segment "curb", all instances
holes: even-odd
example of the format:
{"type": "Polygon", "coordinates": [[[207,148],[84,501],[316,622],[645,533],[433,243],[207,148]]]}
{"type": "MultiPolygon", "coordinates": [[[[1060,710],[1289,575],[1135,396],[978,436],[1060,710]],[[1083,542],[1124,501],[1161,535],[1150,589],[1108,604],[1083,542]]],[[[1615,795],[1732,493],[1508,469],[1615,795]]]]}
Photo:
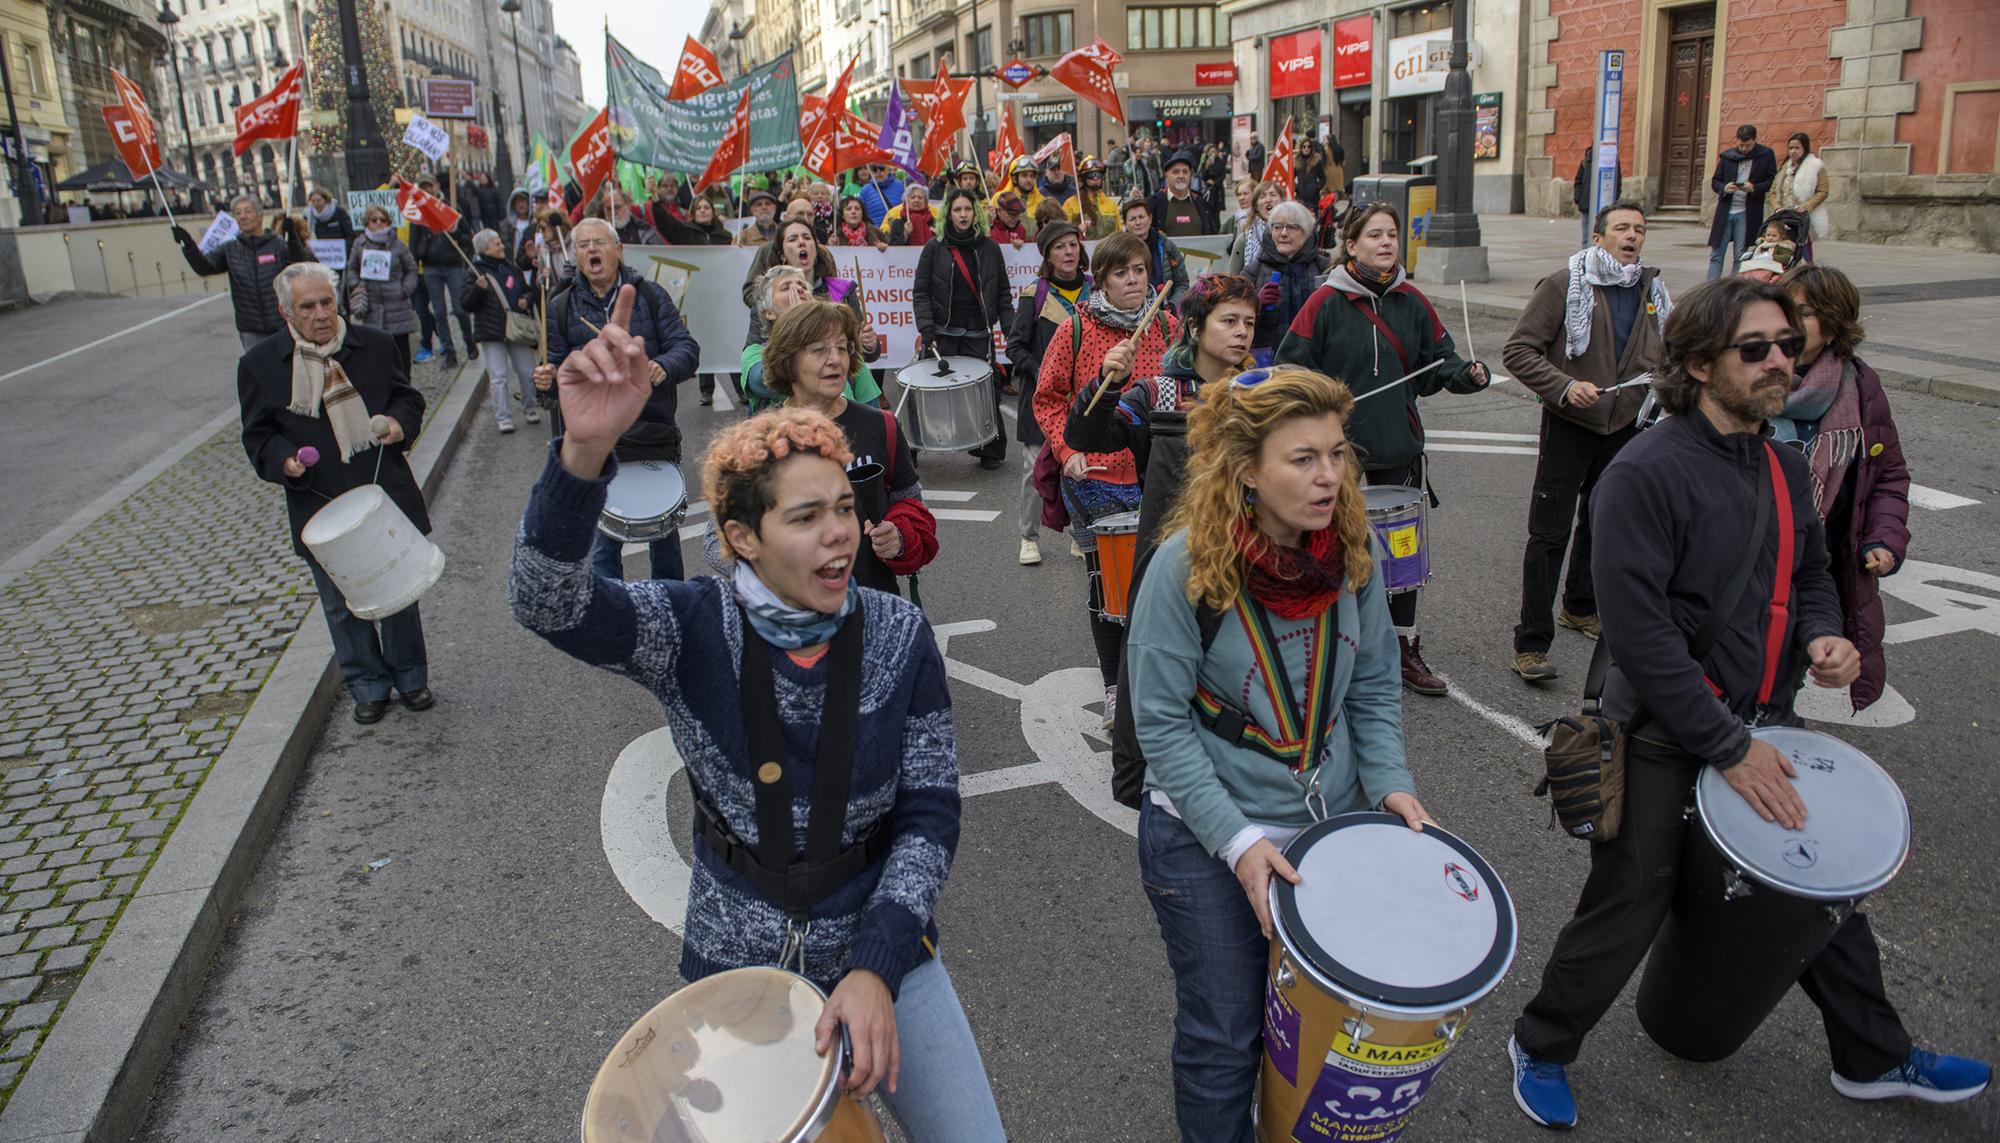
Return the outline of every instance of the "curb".
{"type": "MultiPolygon", "coordinates": [[[[0,1118],[0,1143],[111,1143],[128,1139],[138,1130],[186,1016],[193,1010],[243,891],[254,872],[341,687],[328,630],[313,605],[78,987],[0,1118]]],[[[410,455],[412,470],[427,499],[433,496],[485,397],[486,365],[471,361],[462,368],[410,455]]]]}

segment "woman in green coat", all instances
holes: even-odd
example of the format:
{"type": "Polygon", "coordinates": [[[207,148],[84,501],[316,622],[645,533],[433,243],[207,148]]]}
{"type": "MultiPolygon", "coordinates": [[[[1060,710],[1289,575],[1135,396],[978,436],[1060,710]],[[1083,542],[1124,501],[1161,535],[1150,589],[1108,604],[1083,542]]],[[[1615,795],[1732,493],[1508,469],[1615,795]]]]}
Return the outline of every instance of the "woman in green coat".
{"type": "MultiPolygon", "coordinates": [[[[1373,204],[1353,212],[1343,228],[1340,260],[1296,316],[1278,347],[1276,362],[1303,366],[1343,381],[1355,396],[1356,404],[1346,435],[1362,449],[1365,484],[1412,487],[1433,499],[1427,480],[1423,430],[1416,399],[1446,391],[1473,394],[1491,383],[1487,366],[1458,357],[1451,337],[1427,298],[1409,282],[1399,261],[1401,217],[1392,206],[1373,204]]],[[[1403,685],[1424,695],[1444,696],[1447,686],[1423,661],[1416,625],[1418,587],[1390,593],[1390,611],[1399,639],[1403,685]]]]}

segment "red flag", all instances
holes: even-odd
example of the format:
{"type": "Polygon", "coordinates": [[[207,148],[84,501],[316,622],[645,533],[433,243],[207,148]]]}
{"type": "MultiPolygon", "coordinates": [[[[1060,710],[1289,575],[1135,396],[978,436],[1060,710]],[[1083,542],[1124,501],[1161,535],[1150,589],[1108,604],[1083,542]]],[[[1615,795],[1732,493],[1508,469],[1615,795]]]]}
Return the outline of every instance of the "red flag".
{"type": "Polygon", "coordinates": [[[1064,132],[1036,151],[1032,157],[1038,166],[1045,164],[1052,157],[1060,157],[1060,165],[1070,176],[1073,186],[1080,187],[1072,136],[1068,132],[1064,132]]]}
{"type": "Polygon", "coordinates": [[[142,137],[127,107],[122,104],[115,104],[101,108],[118,154],[135,179],[146,177],[160,166],[159,156],[156,144],[142,137]]]}
{"type": "Polygon", "coordinates": [[[462,215],[444,201],[428,193],[399,176],[397,180],[397,207],[402,216],[410,222],[421,224],[436,232],[448,234],[457,227],[462,215]]]}
{"type": "Polygon", "coordinates": [[[570,145],[570,163],[581,192],[583,203],[590,203],[604,180],[613,173],[617,156],[611,142],[608,105],[591,122],[570,145]]]}
{"type": "Polygon", "coordinates": [[[751,88],[746,84],[720,146],[708,165],[700,174],[691,188],[696,194],[713,183],[726,179],[736,170],[749,161],[749,131],[751,88]]]}
{"type": "Polygon", "coordinates": [[[1007,172],[1014,169],[1014,160],[1028,154],[1028,148],[1021,145],[1021,130],[1014,125],[1014,100],[1008,99],[1000,102],[1000,135],[994,140],[993,161],[993,170],[1004,182],[1007,177],[1007,172]]]}
{"type": "MultiPolygon", "coordinates": [[[[144,143],[157,157],[157,127],[148,107],[142,90],[127,76],[116,69],[107,69],[112,77],[114,88],[121,105],[128,114],[132,127],[144,143]]],[[[135,170],[134,175],[142,173],[135,170]]]]}
{"type": "Polygon", "coordinates": [[[829,182],[835,181],[836,172],[856,164],[842,160],[840,144],[844,135],[851,137],[852,132],[847,125],[849,87],[855,60],[850,60],[825,98],[821,101],[820,112],[808,127],[802,119],[801,131],[804,148],[803,164],[829,182]]]}
{"type": "MultiPolygon", "coordinates": [[[[892,157],[878,147],[878,143],[882,130],[880,126],[850,111],[844,116],[835,135],[823,136],[816,147],[807,149],[801,163],[830,183],[839,172],[878,162],[889,162],[892,157]]],[[[802,97],[801,139],[811,138],[817,129],[827,103],[815,94],[802,97]]]]}
{"type": "Polygon", "coordinates": [[[963,111],[964,95],[955,93],[946,61],[940,58],[932,99],[926,121],[926,134],[918,161],[918,169],[929,174],[941,171],[956,136],[967,124],[963,111]]]}
{"type": "Polygon", "coordinates": [[[683,52],[668,97],[670,101],[686,100],[723,83],[717,57],[691,36],[686,38],[683,52]]]}
{"type": "Polygon", "coordinates": [[[1098,39],[1063,56],[1050,70],[1050,76],[1101,109],[1122,125],[1126,122],[1116,89],[1111,69],[1122,60],[1121,56],[1098,39]]]}
{"type": "Polygon", "coordinates": [[[1283,185],[1288,197],[1295,193],[1293,123],[1289,115],[1282,130],[1271,150],[1261,179],[1268,181],[1278,181],[1283,185]]]}
{"type": "Polygon", "coordinates": [[[257,139],[287,140],[296,134],[302,87],[303,63],[297,63],[281,75],[271,91],[237,108],[235,113],[236,129],[233,151],[239,157],[257,139]]]}

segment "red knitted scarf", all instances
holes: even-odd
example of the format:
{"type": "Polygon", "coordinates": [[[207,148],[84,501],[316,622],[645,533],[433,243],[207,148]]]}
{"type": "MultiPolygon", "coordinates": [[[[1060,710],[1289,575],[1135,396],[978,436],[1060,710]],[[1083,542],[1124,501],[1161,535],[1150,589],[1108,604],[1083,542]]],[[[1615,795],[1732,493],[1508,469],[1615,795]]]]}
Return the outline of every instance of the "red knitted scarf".
{"type": "Polygon", "coordinates": [[[1297,620],[1316,615],[1337,601],[1344,574],[1344,552],[1337,528],[1330,527],[1303,535],[1304,548],[1281,547],[1271,542],[1245,520],[1236,523],[1232,536],[1247,565],[1246,587],[1253,600],[1283,618],[1297,620]]]}

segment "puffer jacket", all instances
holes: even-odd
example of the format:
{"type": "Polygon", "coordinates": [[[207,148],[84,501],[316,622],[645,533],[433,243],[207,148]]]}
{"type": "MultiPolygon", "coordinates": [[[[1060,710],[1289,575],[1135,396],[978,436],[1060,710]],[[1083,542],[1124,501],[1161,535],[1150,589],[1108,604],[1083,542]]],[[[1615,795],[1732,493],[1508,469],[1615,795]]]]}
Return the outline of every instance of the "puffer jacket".
{"type": "Polygon", "coordinates": [[[419,320],[413,308],[412,298],[417,288],[419,275],[416,261],[410,250],[391,231],[385,244],[375,244],[365,232],[353,242],[342,278],[343,291],[347,297],[350,317],[355,323],[371,326],[393,335],[408,334],[419,330],[419,320]],[[393,258],[388,280],[374,281],[362,278],[360,273],[363,251],[387,249],[393,258]]]}
{"type": "Polygon", "coordinates": [[[1877,372],[1857,358],[1853,360],[1861,408],[1862,442],[1848,478],[1852,495],[1845,528],[1837,534],[1830,525],[1826,533],[1842,608],[1844,633],[1862,656],[1861,674],[1849,691],[1856,712],[1880,699],[1886,684],[1886,660],[1883,648],[1886,624],[1877,578],[1864,569],[1861,562],[1870,548],[1884,547],[1896,561],[1892,574],[1902,566],[1909,546],[1908,497],[1910,479],[1886,393],[1877,372]]]}
{"type": "Polygon", "coordinates": [[[284,328],[274,289],[275,276],[289,265],[315,260],[300,238],[288,228],[284,236],[268,229],[253,238],[241,235],[207,255],[201,252],[198,241],[183,228],[173,228],[190,270],[204,277],[227,273],[236,327],[241,332],[268,336],[284,328]]]}
{"type": "Polygon", "coordinates": [[[464,283],[459,300],[461,308],[473,318],[474,340],[481,343],[504,342],[506,338],[507,316],[509,309],[525,314],[532,312],[520,304],[526,294],[527,280],[523,272],[511,263],[476,254],[464,283]]]}
{"type": "Polygon", "coordinates": [[[1275,347],[1282,339],[1292,320],[1304,306],[1332,261],[1320,248],[1316,236],[1309,234],[1300,249],[1291,255],[1281,253],[1274,242],[1267,238],[1260,246],[1257,264],[1244,272],[1260,288],[1275,279],[1279,287],[1279,298],[1270,307],[1259,303],[1253,339],[1253,349],[1275,347]]]}
{"type": "Polygon", "coordinates": [[[1406,469],[1424,453],[1424,437],[1417,400],[1446,390],[1466,394],[1482,390],[1487,383],[1477,380],[1468,362],[1458,356],[1452,338],[1426,297],[1409,283],[1400,265],[1391,284],[1379,297],[1355,279],[1344,264],[1336,267],[1299,312],[1277,348],[1276,362],[1308,367],[1344,382],[1359,399],[1441,359],[1438,367],[1401,383],[1398,390],[1357,401],[1346,435],[1366,451],[1365,468],[1371,471],[1406,469]]]}

